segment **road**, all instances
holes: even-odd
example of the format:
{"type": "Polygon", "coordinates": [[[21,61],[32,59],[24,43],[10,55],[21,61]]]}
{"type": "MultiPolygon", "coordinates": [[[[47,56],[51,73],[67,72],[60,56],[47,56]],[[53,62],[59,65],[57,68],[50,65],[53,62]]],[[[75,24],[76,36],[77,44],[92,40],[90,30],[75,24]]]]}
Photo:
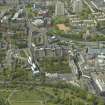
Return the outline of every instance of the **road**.
{"type": "Polygon", "coordinates": [[[95,12],[87,0],[83,0],[84,4],[86,4],[89,8],[91,11],[91,12],[95,12]]]}
{"type": "Polygon", "coordinates": [[[8,50],[6,56],[5,60],[7,68],[8,66],[11,71],[12,63],[12,52],[13,54],[12,50],[8,50]]]}
{"type": "Polygon", "coordinates": [[[105,41],[93,41],[95,42],[82,41],[72,40],[68,38],[60,37],[59,35],[59,39],[62,41],[69,42],[73,42],[71,43],[78,46],[79,45],[84,45],[91,48],[95,47],[96,48],[100,46],[98,45],[104,45],[105,41]]]}

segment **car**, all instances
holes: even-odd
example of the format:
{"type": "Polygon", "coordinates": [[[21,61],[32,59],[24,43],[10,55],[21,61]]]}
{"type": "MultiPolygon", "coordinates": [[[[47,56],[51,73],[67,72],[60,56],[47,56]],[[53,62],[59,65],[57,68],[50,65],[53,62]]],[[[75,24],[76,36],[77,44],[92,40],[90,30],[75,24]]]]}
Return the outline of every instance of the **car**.
{"type": "Polygon", "coordinates": [[[59,38],[56,36],[55,35],[48,37],[49,44],[50,43],[54,43],[59,41],[59,38]]]}

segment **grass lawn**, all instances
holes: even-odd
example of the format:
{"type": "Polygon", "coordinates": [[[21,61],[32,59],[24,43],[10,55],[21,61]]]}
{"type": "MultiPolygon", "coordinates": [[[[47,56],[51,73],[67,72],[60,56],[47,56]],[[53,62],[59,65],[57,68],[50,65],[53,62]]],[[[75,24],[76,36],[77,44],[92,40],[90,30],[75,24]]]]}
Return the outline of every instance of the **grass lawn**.
{"type": "MultiPolygon", "coordinates": [[[[14,105],[59,105],[57,104],[52,101],[56,100],[57,96],[56,98],[55,91],[57,91],[53,89],[55,88],[49,87],[45,87],[41,86],[43,87],[37,87],[36,89],[32,90],[26,90],[24,91],[20,90],[14,93],[10,99],[11,104],[14,105]],[[46,100],[46,104],[42,104],[45,102],[46,100]]],[[[60,90],[56,90],[61,94],[59,95],[63,95],[63,91],[59,89],[60,90]]]]}
{"type": "Polygon", "coordinates": [[[40,64],[44,71],[51,73],[71,73],[71,68],[69,67],[69,63],[67,57],[63,58],[62,57],[56,58],[58,57],[54,57],[50,58],[44,58],[41,62],[40,60],[40,64]]]}
{"type": "Polygon", "coordinates": [[[50,90],[52,89],[48,88],[43,89],[42,87],[38,87],[37,89],[32,90],[28,90],[22,91],[22,90],[15,92],[11,98],[10,98],[12,105],[43,105],[44,100],[45,100],[48,101],[48,103],[47,101],[47,105],[55,105],[57,104],[50,103],[50,101],[49,101],[47,100],[51,100],[51,98],[53,98],[52,90],[51,92],[50,90]]]}
{"type": "Polygon", "coordinates": [[[55,88],[46,86],[46,87],[41,86],[40,88],[40,86],[35,89],[33,90],[26,90],[24,91],[20,90],[14,93],[12,97],[11,96],[10,100],[12,104],[13,105],[59,105],[59,103],[60,102],[62,102],[62,100],[66,97],[71,97],[71,99],[77,99],[82,101],[84,102],[86,102],[79,97],[81,96],[78,96],[75,92],[71,92],[73,91],[69,89],[63,90],[59,88],[55,88]],[[58,102],[57,100],[60,99],[60,101],[58,102]]]}
{"type": "MultiPolygon", "coordinates": [[[[70,87],[66,88],[62,88],[62,86],[58,87],[52,86],[35,86],[35,88],[31,90],[27,89],[24,88],[23,90],[19,89],[21,90],[16,91],[12,94],[13,91],[9,90],[11,91],[2,91],[2,93],[1,94],[7,98],[8,98],[9,95],[9,99],[10,105],[86,105],[84,104],[89,105],[93,105],[93,103],[96,98],[91,94],[89,94],[89,93],[78,88],[70,85],[70,87]],[[78,103],[80,104],[77,104],[78,103]]],[[[99,102],[98,100],[99,104],[101,101],[99,102]]],[[[98,103],[97,105],[99,105],[98,103]]],[[[104,105],[103,103],[102,105],[104,105]]]]}
{"type": "Polygon", "coordinates": [[[12,103],[12,105],[40,105],[42,104],[36,103],[12,103]]]}
{"type": "MultiPolygon", "coordinates": [[[[42,105],[44,104],[38,103],[12,103],[12,105],[42,105]]],[[[57,105],[55,104],[47,104],[50,105],[57,105]]]]}
{"type": "Polygon", "coordinates": [[[9,7],[7,6],[6,6],[0,5],[0,12],[1,10],[5,10],[9,7]]]}

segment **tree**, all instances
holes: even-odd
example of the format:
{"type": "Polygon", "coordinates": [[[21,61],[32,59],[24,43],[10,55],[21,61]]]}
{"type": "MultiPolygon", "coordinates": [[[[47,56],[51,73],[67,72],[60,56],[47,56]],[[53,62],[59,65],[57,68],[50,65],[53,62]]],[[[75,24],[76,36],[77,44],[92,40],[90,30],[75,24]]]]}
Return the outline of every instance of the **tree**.
{"type": "Polygon", "coordinates": [[[91,94],[87,94],[87,101],[90,102],[95,102],[96,98],[95,96],[91,94]]]}
{"type": "Polygon", "coordinates": [[[0,95],[0,105],[10,105],[9,102],[2,97],[0,95]]]}
{"type": "Polygon", "coordinates": [[[67,23],[68,19],[67,21],[66,18],[58,16],[59,17],[56,17],[52,19],[52,23],[53,25],[60,24],[64,24],[65,23],[65,19],[67,23]]]}
{"type": "Polygon", "coordinates": [[[98,104],[96,105],[105,105],[105,103],[104,99],[99,98],[101,99],[98,100],[98,104]]]}
{"type": "Polygon", "coordinates": [[[71,105],[85,105],[85,104],[82,100],[78,99],[74,99],[76,100],[73,100],[73,104],[71,105]]]}

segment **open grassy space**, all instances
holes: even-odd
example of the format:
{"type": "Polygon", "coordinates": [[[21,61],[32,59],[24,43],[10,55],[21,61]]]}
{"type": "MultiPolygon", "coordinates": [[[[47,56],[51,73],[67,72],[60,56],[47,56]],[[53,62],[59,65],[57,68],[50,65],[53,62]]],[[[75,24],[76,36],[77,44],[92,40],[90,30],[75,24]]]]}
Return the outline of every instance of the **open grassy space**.
{"type": "Polygon", "coordinates": [[[8,6],[0,5],[0,11],[8,9],[8,6]]]}
{"type": "MultiPolygon", "coordinates": [[[[37,87],[36,89],[32,90],[27,90],[23,91],[21,90],[14,93],[10,100],[11,100],[12,105],[43,105],[44,101],[47,101],[53,99],[51,98],[55,98],[54,97],[50,88],[47,88],[45,89],[41,87],[37,87]]],[[[46,103],[49,105],[55,105],[57,104],[50,103],[50,101],[46,103]]]]}
{"type": "Polygon", "coordinates": [[[93,103],[96,99],[99,104],[96,104],[99,105],[103,105],[105,104],[100,104],[100,103],[104,102],[98,98],[97,98],[93,95],[85,91],[73,86],[68,87],[61,85],[61,87],[58,83],[58,86],[35,86],[35,88],[33,89],[21,89],[16,91],[15,92],[13,88],[13,91],[6,92],[8,93],[2,92],[2,95],[6,97],[6,99],[8,95],[9,97],[9,99],[10,105],[86,105],[84,104],[89,105],[93,105],[93,103]]]}
{"type": "Polygon", "coordinates": [[[44,71],[51,73],[71,73],[71,68],[69,66],[68,58],[66,57],[62,58],[64,57],[52,57],[48,58],[44,58],[44,59],[40,61],[40,64],[44,71]]]}
{"type": "MultiPolygon", "coordinates": [[[[38,103],[13,103],[13,105],[42,105],[44,104],[38,103]]],[[[55,104],[48,104],[51,105],[57,105],[55,104]]]]}

